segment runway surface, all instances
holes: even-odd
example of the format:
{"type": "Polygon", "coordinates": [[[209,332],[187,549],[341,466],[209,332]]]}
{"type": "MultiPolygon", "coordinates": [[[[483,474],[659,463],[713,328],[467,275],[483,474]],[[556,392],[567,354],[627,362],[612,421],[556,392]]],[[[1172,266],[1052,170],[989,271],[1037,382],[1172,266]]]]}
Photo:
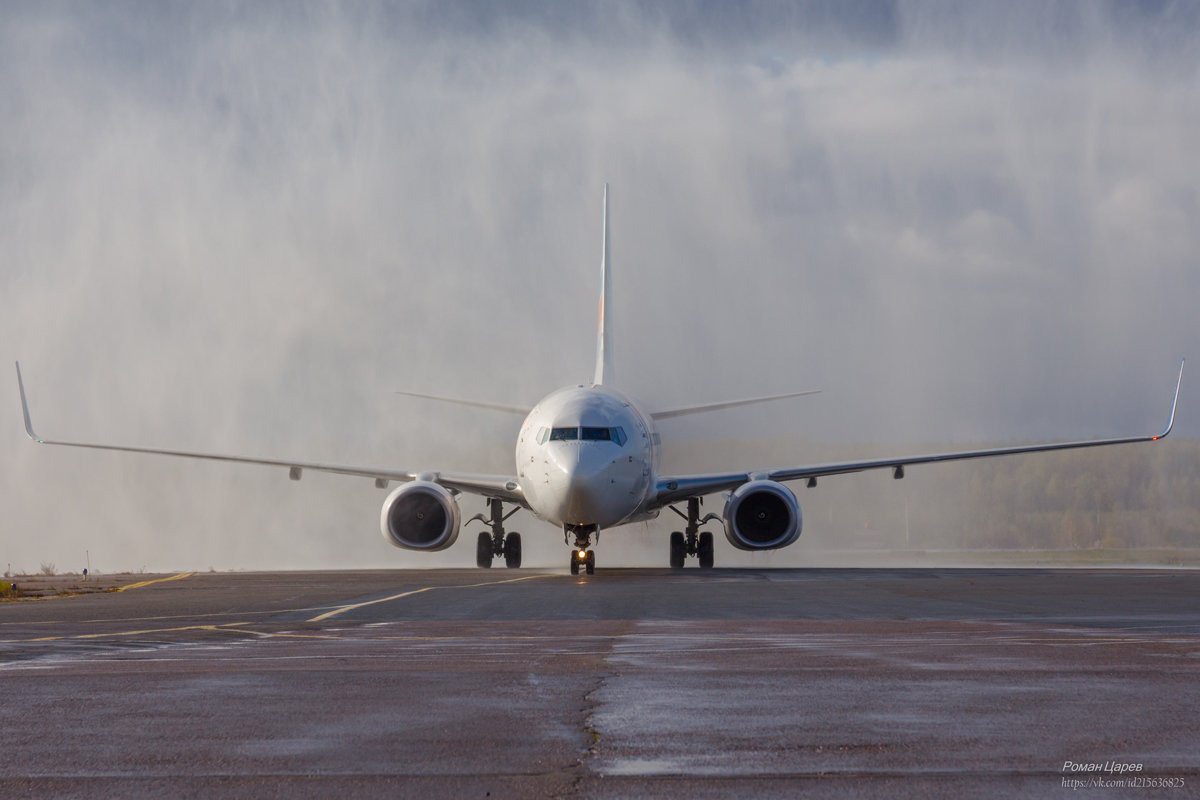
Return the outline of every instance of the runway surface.
{"type": "Polygon", "coordinates": [[[590,577],[523,570],[198,574],[111,594],[0,605],[0,705],[4,730],[0,796],[12,797],[522,797],[1035,796],[1196,796],[1200,780],[1200,571],[803,570],[602,570],[590,577]],[[1101,765],[1099,773],[1063,769],[1066,762],[1101,765]]]}

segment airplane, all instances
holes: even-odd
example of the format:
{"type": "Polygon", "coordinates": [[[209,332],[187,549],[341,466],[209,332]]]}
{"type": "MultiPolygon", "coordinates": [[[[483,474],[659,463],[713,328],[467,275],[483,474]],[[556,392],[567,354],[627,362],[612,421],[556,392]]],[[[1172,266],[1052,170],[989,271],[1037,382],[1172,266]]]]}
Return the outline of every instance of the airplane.
{"type": "Polygon", "coordinates": [[[604,187],[601,257],[601,285],[594,371],[590,382],[557,389],[531,408],[405,392],[399,394],[525,416],[515,446],[515,475],[483,475],[386,469],[44,439],[33,431],[19,363],[16,368],[26,432],[41,444],[284,467],[292,480],[299,480],[304,470],[373,478],[377,487],[385,490],[393,480],[401,484],[386,496],[379,517],[383,538],[395,547],[431,553],[454,545],[462,526],[458,497],[465,493],[484,497],[489,515],[477,514],[466,523],[481,522],[488,528],[477,535],[476,565],[485,569],[500,557],[510,569],[522,566],[521,533],[506,530],[506,521],[521,508],[564,531],[564,542],[571,547],[570,574],[595,573],[595,554],[591,548],[601,531],[655,518],[667,508],[685,520],[683,529],[669,533],[669,565],[678,570],[693,556],[702,570],[714,567],[714,533],[700,528],[711,522],[721,522],[729,545],[746,552],[780,549],[797,542],[802,530],[801,505],[787,484],[802,481],[812,488],[821,477],[889,468],[899,480],[907,467],[929,463],[1153,441],[1165,438],[1172,430],[1185,361],[1181,362],[1167,426],[1156,435],[1059,442],[747,471],[668,476],[659,473],[661,442],[655,423],[671,418],[814,394],[804,391],[668,409],[649,410],[614,385],[610,290],[608,186],[604,187]],[[716,494],[726,495],[722,513],[700,517],[701,498],[716,494]]]}

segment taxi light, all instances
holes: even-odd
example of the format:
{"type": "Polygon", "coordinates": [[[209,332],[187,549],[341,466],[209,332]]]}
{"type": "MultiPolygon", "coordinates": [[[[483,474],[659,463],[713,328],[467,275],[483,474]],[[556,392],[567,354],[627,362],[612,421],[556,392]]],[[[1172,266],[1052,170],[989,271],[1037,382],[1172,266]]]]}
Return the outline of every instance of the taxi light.
{"type": "Polygon", "coordinates": [[[586,560],[586,550],[577,550],[576,555],[577,559],[582,561],[586,560]]]}

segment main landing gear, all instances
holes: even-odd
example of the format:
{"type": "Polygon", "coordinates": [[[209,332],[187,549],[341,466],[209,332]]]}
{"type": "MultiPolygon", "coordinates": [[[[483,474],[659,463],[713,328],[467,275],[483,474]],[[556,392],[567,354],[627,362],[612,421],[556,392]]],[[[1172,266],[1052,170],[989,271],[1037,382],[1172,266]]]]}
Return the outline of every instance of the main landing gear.
{"type": "Polygon", "coordinates": [[[477,514],[469,520],[468,524],[477,520],[490,526],[491,532],[479,532],[477,539],[477,549],[476,556],[477,566],[481,568],[490,568],[494,558],[504,557],[506,568],[520,568],[522,554],[521,535],[515,532],[505,533],[504,522],[520,509],[519,505],[504,515],[501,500],[489,497],[488,502],[490,519],[481,514],[477,514]]]}
{"type": "Polygon", "coordinates": [[[596,525],[584,526],[565,525],[564,530],[564,541],[570,545],[569,537],[574,534],[573,550],[569,566],[571,575],[578,575],[582,568],[589,576],[595,573],[595,554],[590,548],[593,534],[598,541],[598,529],[596,525]]]}
{"type": "Polygon", "coordinates": [[[697,556],[700,569],[711,569],[714,565],[714,537],[710,531],[699,531],[699,527],[711,521],[722,519],[719,515],[710,513],[700,520],[699,516],[700,498],[688,498],[688,511],[686,515],[671,505],[670,509],[686,520],[687,524],[684,532],[675,531],[670,534],[670,568],[675,569],[683,569],[687,556],[697,556]]]}

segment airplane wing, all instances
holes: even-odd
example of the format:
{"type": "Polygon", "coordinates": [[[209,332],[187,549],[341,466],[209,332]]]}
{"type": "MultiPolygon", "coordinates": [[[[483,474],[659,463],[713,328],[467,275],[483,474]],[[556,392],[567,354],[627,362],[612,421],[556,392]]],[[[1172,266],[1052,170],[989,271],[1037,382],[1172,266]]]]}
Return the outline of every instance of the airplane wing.
{"type": "Polygon", "coordinates": [[[420,479],[436,482],[454,491],[498,498],[528,508],[520,486],[515,477],[428,472],[420,473],[388,469],[277,459],[260,458],[190,451],[43,439],[34,432],[18,362],[16,368],[25,427],[30,439],[43,444],[141,454],[147,454],[288,468],[291,479],[299,480],[304,470],[372,478],[379,488],[386,488],[388,481],[406,482],[420,479]]]}
{"type": "Polygon", "coordinates": [[[920,464],[991,457],[998,456],[1154,441],[1164,438],[1171,432],[1183,373],[1184,362],[1182,360],[1168,420],[1164,430],[1156,435],[1036,444],[902,457],[840,462],[757,471],[703,474],[660,478],[651,508],[660,508],[687,498],[731,490],[749,481],[763,479],[781,482],[808,480],[812,486],[819,477],[880,469],[891,468],[897,478],[903,477],[905,467],[920,464]]]}

